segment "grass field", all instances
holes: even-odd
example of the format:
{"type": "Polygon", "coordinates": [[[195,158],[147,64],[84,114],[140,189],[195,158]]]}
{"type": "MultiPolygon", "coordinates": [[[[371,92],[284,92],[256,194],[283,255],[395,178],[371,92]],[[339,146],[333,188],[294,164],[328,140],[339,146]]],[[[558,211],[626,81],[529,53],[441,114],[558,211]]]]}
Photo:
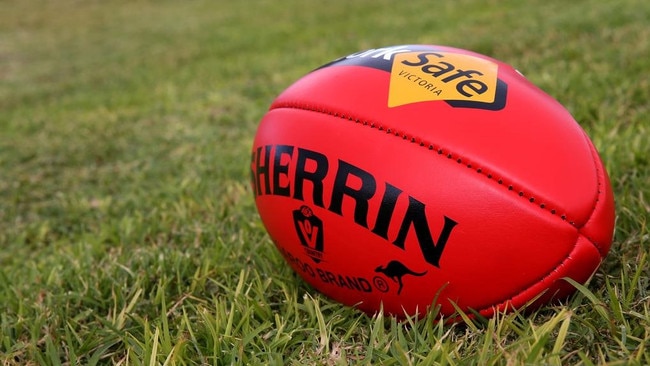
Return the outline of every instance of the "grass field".
{"type": "Polygon", "coordinates": [[[260,364],[506,365],[529,364],[650,364],[650,270],[648,265],[650,186],[650,2],[643,0],[513,1],[398,2],[379,0],[313,2],[307,1],[32,1],[2,0],[0,4],[0,364],[119,364],[123,365],[260,364]],[[617,202],[617,230],[610,254],[591,282],[564,305],[550,306],[530,315],[513,314],[455,325],[443,325],[430,318],[400,322],[383,316],[369,317],[317,294],[292,273],[267,236],[258,217],[248,183],[249,151],[257,124],[275,95],[302,75],[327,61],[362,49],[405,43],[442,44],[470,49],[507,61],[569,108],[596,144],[611,176],[617,202]]]}

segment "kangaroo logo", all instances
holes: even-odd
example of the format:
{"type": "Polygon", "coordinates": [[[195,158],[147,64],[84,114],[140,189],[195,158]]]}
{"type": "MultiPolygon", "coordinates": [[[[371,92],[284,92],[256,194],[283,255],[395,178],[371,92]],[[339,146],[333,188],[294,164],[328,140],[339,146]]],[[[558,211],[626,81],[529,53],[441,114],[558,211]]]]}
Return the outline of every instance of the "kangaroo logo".
{"type": "Polygon", "coordinates": [[[399,261],[394,260],[389,262],[386,266],[378,266],[375,270],[375,272],[382,273],[387,277],[394,281],[398,283],[398,289],[397,294],[399,295],[403,287],[402,277],[406,275],[420,276],[424,276],[428,271],[420,272],[415,272],[411,270],[399,261]]]}
{"type": "Polygon", "coordinates": [[[321,220],[313,214],[313,211],[307,206],[303,205],[298,209],[293,211],[293,219],[295,228],[299,239],[309,257],[317,263],[321,262],[323,258],[324,241],[323,238],[323,224],[321,220]]]}

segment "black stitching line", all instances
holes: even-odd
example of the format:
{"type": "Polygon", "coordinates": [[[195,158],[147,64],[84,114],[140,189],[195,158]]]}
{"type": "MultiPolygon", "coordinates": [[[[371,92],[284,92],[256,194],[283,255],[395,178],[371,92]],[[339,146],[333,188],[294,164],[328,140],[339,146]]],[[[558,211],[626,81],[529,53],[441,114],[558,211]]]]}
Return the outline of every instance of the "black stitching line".
{"type": "MultiPolygon", "coordinates": [[[[389,127],[384,126],[376,122],[346,114],[337,112],[326,108],[313,106],[296,102],[282,102],[273,104],[270,110],[283,108],[304,110],[328,115],[351,121],[357,124],[361,124],[377,130],[386,132],[409,142],[417,144],[422,147],[437,151],[437,154],[445,157],[450,160],[454,160],[461,165],[465,164],[468,169],[475,168],[470,159],[464,158],[447,150],[442,147],[430,142],[427,142],[414,136],[389,127]]],[[[477,173],[482,175],[502,186],[506,186],[508,190],[513,192],[530,203],[535,204],[536,198],[517,188],[511,184],[506,184],[503,178],[496,178],[490,173],[485,171],[480,167],[475,169],[477,173]]],[[[555,217],[559,214],[556,209],[548,206],[546,202],[541,202],[536,205],[555,217]]],[[[568,219],[566,214],[560,214],[559,218],[579,230],[583,225],[579,226],[573,221],[568,219]]],[[[593,214],[593,210],[589,217],[593,214]]]]}
{"type": "MultiPolygon", "coordinates": [[[[488,312],[492,309],[492,314],[506,310],[510,307],[516,309],[520,309],[525,306],[530,304],[531,300],[532,300],[539,296],[544,296],[551,288],[556,281],[560,280],[564,277],[553,278],[548,287],[541,292],[536,294],[530,299],[525,299],[524,304],[517,307],[513,305],[514,300],[541,283],[557,274],[560,270],[567,265],[569,261],[573,259],[572,254],[576,250],[579,239],[579,236],[578,236],[567,256],[554,266],[551,271],[550,271],[533,284],[515,292],[515,294],[496,304],[484,307],[476,311],[479,313],[488,312]]],[[[554,293],[551,297],[555,296],[554,293]]]]}
{"type": "Polygon", "coordinates": [[[583,236],[593,244],[601,255],[603,258],[602,248],[602,244],[598,242],[591,237],[585,234],[582,230],[590,221],[595,213],[601,199],[604,194],[603,183],[601,180],[601,175],[604,177],[605,172],[599,168],[599,162],[597,158],[597,154],[595,146],[591,144],[586,133],[583,132],[583,136],[587,145],[589,149],[592,160],[594,164],[594,168],[596,173],[597,189],[597,193],[592,207],[591,212],[585,221],[583,225],[577,227],[580,234],[583,236]]]}
{"type": "MultiPolygon", "coordinates": [[[[510,296],[505,300],[499,303],[477,310],[480,313],[492,308],[496,311],[502,311],[512,300],[553,275],[571,259],[571,254],[575,250],[579,238],[576,239],[567,257],[562,259],[552,270],[543,276],[537,281],[521,290],[516,291],[514,295],[510,296]]],[[[381,131],[384,127],[374,122],[353,117],[350,115],[346,116],[323,108],[317,108],[306,105],[287,103],[274,104],[271,109],[284,108],[290,108],[311,111],[330,115],[362,124],[381,131]]],[[[599,245],[583,233],[581,229],[589,222],[595,212],[598,203],[602,194],[600,175],[600,171],[594,153],[594,147],[587,141],[586,141],[590,151],[596,172],[596,177],[598,188],[596,197],[590,214],[583,225],[577,226],[574,221],[568,221],[570,225],[578,229],[578,234],[583,236],[596,247],[599,253],[601,253],[599,245]]],[[[413,136],[409,139],[413,143],[419,142],[419,146],[428,148],[428,150],[437,150],[438,155],[444,155],[446,150],[441,147],[436,148],[435,144],[426,142],[413,136]]],[[[400,134],[404,139],[408,139],[408,135],[397,131],[392,132],[391,128],[385,128],[388,134],[392,133],[399,138],[400,134]]],[[[537,206],[555,216],[557,211],[555,209],[547,208],[545,203],[542,203],[537,206]]],[[[518,191],[518,197],[527,198],[530,203],[534,203],[535,199],[531,196],[529,197],[522,191],[518,191]]],[[[492,174],[483,172],[482,168],[476,168],[477,173],[484,175],[490,180],[494,180],[492,174]]],[[[463,160],[460,156],[455,159],[458,165],[470,159],[463,160]]],[[[455,155],[447,151],[446,157],[451,160],[455,155]]],[[[512,184],[507,186],[508,191],[516,192],[512,184]]],[[[505,184],[502,178],[498,178],[497,183],[502,186],[505,184]]],[[[471,162],[467,162],[465,166],[469,169],[473,168],[471,162]]],[[[560,217],[563,221],[567,221],[566,215],[562,214],[560,217]]],[[[583,133],[584,139],[588,137],[583,133]]]]}

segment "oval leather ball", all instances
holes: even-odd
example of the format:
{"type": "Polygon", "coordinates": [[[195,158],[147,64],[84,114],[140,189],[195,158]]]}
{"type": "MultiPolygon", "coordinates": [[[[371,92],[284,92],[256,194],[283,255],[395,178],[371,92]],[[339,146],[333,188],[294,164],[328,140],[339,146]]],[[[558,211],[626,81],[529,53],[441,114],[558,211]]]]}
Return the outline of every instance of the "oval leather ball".
{"type": "Polygon", "coordinates": [[[307,74],[279,95],[260,123],[253,145],[250,169],[257,208],[270,237],[291,267],[314,288],[335,300],[372,314],[380,310],[397,316],[422,315],[439,305],[439,316],[450,317],[458,310],[487,316],[568,296],[575,289],[564,277],[584,284],[594,273],[610,249],[614,225],[614,200],[607,173],[592,142],[566,109],[507,64],[473,52],[444,46],[404,45],[367,50],[335,60],[307,74]]]}

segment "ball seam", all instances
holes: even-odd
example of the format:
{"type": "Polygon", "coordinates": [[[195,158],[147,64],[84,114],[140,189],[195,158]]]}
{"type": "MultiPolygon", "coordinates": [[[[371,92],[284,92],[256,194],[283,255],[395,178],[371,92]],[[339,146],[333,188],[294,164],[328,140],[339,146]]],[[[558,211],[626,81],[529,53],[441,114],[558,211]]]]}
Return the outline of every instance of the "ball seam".
{"type": "Polygon", "coordinates": [[[604,192],[601,176],[604,176],[605,173],[599,167],[599,162],[597,157],[597,153],[594,146],[590,142],[586,133],[583,133],[583,136],[587,145],[589,149],[592,160],[594,164],[594,168],[596,173],[597,189],[597,193],[590,213],[586,219],[583,224],[577,227],[579,233],[592,243],[597,249],[603,258],[604,256],[602,243],[583,232],[583,228],[589,223],[595,213],[598,206],[601,201],[601,198],[604,192]]]}
{"type": "MultiPolygon", "coordinates": [[[[510,306],[517,309],[535,302],[539,296],[545,296],[546,292],[552,290],[558,290],[558,288],[553,288],[553,284],[557,281],[562,279],[562,277],[557,278],[557,274],[566,266],[575,258],[572,255],[576,249],[579,241],[582,234],[578,232],[578,236],[574,242],[567,256],[565,257],[547,273],[538,280],[522,289],[517,291],[506,299],[496,304],[484,307],[475,311],[479,312],[478,313],[489,316],[488,314],[506,310],[510,306]],[[524,303],[518,305],[516,300],[520,300],[519,297],[549,279],[552,280],[544,290],[527,299],[523,297],[524,303]]],[[[556,294],[551,294],[552,298],[556,294]]]]}
{"type": "MultiPolygon", "coordinates": [[[[532,195],[510,183],[506,183],[506,179],[499,177],[483,168],[477,167],[470,159],[454,153],[452,151],[430,141],[426,141],[416,136],[384,125],[371,119],[362,118],[349,113],[338,112],[325,107],[320,107],[298,102],[282,101],[284,102],[276,102],[271,106],[271,110],[284,108],[291,109],[296,109],[319,113],[328,115],[352,122],[381,131],[434,152],[439,156],[444,157],[451,161],[455,161],[457,164],[462,165],[469,169],[474,169],[477,173],[482,175],[516,195],[532,204],[536,204],[540,208],[554,216],[558,217],[578,230],[585,225],[579,225],[574,221],[569,219],[566,213],[558,213],[557,209],[549,206],[547,202],[540,202],[536,203],[537,199],[532,195]]],[[[593,216],[594,207],[589,217],[593,216]]]]}
{"type": "MultiPolygon", "coordinates": [[[[527,200],[530,204],[535,204],[536,200],[534,196],[520,189],[516,189],[513,184],[506,183],[505,178],[497,177],[492,173],[480,167],[476,167],[472,160],[455,153],[439,145],[402,131],[385,126],[374,120],[361,118],[350,113],[337,112],[325,107],[320,107],[298,102],[282,102],[273,104],[271,109],[287,108],[304,110],[333,116],[381,131],[434,152],[439,155],[475,171],[502,186],[519,197],[527,200]]],[[[596,175],[597,193],[589,214],[584,222],[578,225],[575,221],[569,219],[565,213],[559,214],[559,218],[578,230],[578,236],[569,251],[571,254],[575,249],[580,236],[584,237],[595,246],[600,254],[602,249],[601,244],[585,234],[582,230],[592,218],[595,213],[603,193],[601,178],[601,173],[595,154],[594,147],[589,142],[585,134],[583,132],[593,162],[596,175]]],[[[570,255],[563,259],[547,273],[542,276],[539,280],[528,286],[515,292],[505,300],[493,305],[478,310],[479,314],[494,308],[497,312],[516,298],[540,283],[557,273],[571,259],[570,255]]],[[[538,202],[537,206],[554,216],[558,216],[557,209],[548,206],[546,202],[538,202]]]]}

